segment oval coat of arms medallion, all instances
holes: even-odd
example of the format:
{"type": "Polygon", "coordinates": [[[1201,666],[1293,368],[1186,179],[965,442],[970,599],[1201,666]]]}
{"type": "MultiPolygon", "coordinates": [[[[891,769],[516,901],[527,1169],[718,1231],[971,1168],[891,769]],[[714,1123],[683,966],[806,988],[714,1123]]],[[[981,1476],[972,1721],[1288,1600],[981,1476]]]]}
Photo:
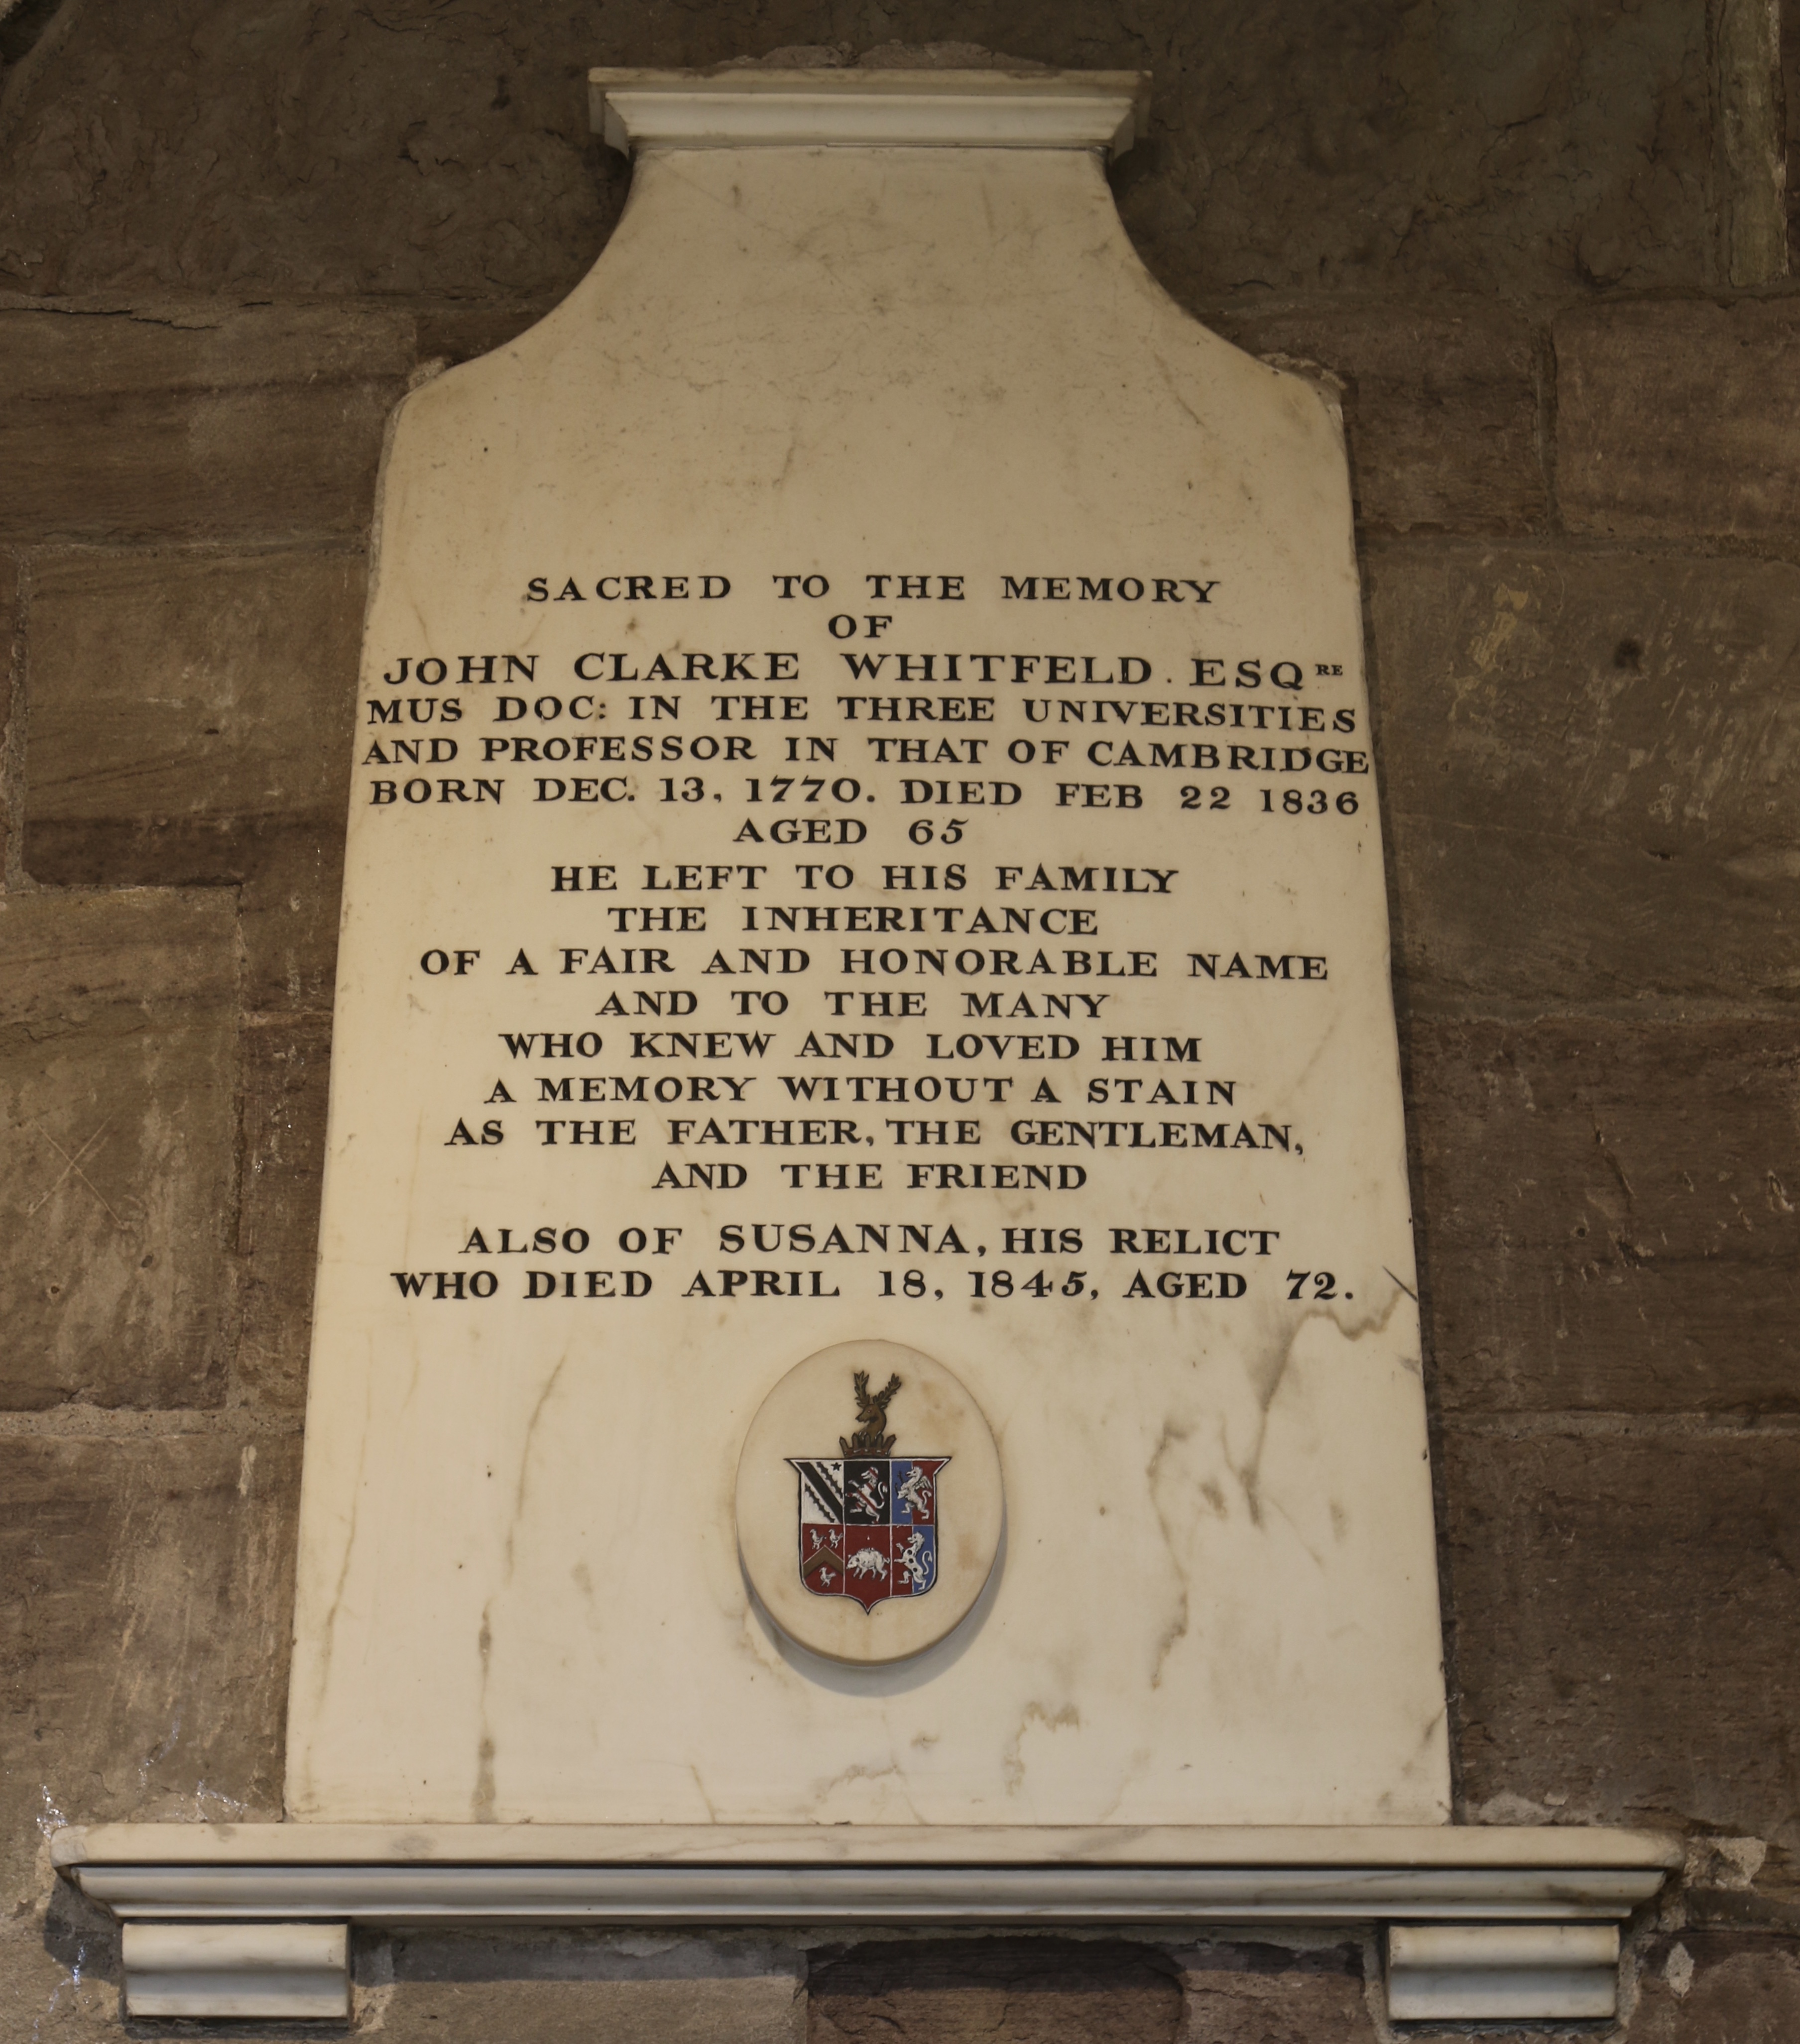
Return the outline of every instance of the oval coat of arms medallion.
{"type": "Polygon", "coordinates": [[[752,1421],[739,1462],[736,1500],[737,1530],[744,1567],[759,1599],[781,1630],[807,1649],[840,1661],[873,1665],[901,1659],[937,1644],[967,1616],[988,1579],[998,1550],[1003,1508],[999,1456],[990,1431],[971,1394],[948,1369],[924,1353],[885,1340],[837,1343],[803,1360],[773,1388],[752,1421]]]}

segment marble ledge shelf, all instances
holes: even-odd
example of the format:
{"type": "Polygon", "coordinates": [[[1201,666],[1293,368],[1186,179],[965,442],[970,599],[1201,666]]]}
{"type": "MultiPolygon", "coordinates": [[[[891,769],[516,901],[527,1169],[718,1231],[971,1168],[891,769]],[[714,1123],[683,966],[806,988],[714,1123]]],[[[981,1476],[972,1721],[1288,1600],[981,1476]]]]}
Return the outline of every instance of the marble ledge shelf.
{"type": "Polygon", "coordinates": [[[739,67],[700,71],[602,69],[589,72],[591,126],[609,147],[628,155],[645,149],[737,148],[988,148],[1103,150],[1115,158],[1127,151],[1148,127],[1149,77],[1140,73],[979,71],[756,70],[739,67]]]}
{"type": "Polygon", "coordinates": [[[1657,1834],[1570,1827],[898,1827],[748,1826],[296,1825],[118,1824],[65,1829],[52,1842],[56,1869],[125,1923],[127,2008],[133,2014],[210,2016],[342,2014],[349,2004],[346,1944],[321,1942],[320,1927],[456,1925],[998,1927],[1128,1924],[1167,1932],[1218,1925],[1378,1926],[1387,1932],[1389,1996],[1394,2019],[1563,2020],[1608,2015],[1616,2004],[1618,1922],[1652,1897],[1683,1857],[1678,1841],[1657,1834]]]}

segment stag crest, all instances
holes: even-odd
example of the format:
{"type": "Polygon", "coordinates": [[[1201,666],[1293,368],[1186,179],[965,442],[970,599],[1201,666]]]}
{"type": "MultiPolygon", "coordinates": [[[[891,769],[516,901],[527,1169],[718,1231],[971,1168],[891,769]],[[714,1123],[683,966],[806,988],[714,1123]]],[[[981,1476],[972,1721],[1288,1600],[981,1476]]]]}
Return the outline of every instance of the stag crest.
{"type": "Polygon", "coordinates": [[[898,1374],[891,1374],[887,1385],[879,1393],[871,1395],[868,1372],[859,1370],[852,1374],[860,1426],[850,1439],[840,1438],[840,1448],[845,1457],[885,1456],[892,1449],[895,1436],[883,1432],[888,1406],[902,1383],[898,1374]]]}

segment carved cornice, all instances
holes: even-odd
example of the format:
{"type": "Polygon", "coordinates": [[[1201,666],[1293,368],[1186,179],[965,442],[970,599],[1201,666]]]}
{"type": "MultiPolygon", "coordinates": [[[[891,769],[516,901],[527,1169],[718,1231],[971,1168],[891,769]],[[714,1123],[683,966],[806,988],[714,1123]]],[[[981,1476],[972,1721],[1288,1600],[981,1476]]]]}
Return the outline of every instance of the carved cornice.
{"type": "Polygon", "coordinates": [[[985,148],[1102,150],[1115,157],[1128,150],[1148,125],[1149,79],[1147,74],[1040,71],[937,71],[765,70],[738,67],[707,71],[598,69],[589,73],[592,127],[610,146],[629,156],[646,149],[772,147],[854,148],[985,148]]]}
{"type": "Polygon", "coordinates": [[[57,1869],[132,1927],[160,1926],[159,1937],[127,1936],[127,2004],[135,2012],[197,2015],[319,2014],[324,2000],[347,2007],[348,1975],[313,1951],[317,1926],[1019,1926],[1129,1925],[1166,1934],[1214,1925],[1377,1926],[1388,1931],[1388,1981],[1394,2015],[1556,2020],[1608,2015],[1616,2003],[1617,1926],[1682,1863],[1679,1842],[1657,1834],[1567,1827],[897,1827],[756,1826],[120,1825],[63,1830],[52,1846],[57,1869]]]}

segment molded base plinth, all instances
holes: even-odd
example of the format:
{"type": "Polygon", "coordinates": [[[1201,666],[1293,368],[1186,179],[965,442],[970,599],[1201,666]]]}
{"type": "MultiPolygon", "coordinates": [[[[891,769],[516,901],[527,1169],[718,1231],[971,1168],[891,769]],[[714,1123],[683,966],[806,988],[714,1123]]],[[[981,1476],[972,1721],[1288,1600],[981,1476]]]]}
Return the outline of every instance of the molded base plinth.
{"type": "Polygon", "coordinates": [[[1652,1896],[1682,1857],[1676,1841],[1656,1834],[1556,1827],[890,1827],[768,1826],[113,1825],[64,1830],[52,1845],[57,1869],[125,1921],[128,2005],[133,2015],[343,2015],[347,2005],[346,1927],[588,1925],[1050,1926],[1114,1923],[1167,1933],[1216,1924],[1381,1926],[1387,1929],[1390,2005],[1395,2019],[1567,2019],[1610,2015],[1615,2006],[1618,1922],[1652,1896]]]}
{"type": "Polygon", "coordinates": [[[121,1938],[128,2013],[133,2017],[247,2019],[344,2019],[349,2012],[348,1938],[346,1925],[313,1923],[178,1923],[127,1922],[121,1938]]]}

